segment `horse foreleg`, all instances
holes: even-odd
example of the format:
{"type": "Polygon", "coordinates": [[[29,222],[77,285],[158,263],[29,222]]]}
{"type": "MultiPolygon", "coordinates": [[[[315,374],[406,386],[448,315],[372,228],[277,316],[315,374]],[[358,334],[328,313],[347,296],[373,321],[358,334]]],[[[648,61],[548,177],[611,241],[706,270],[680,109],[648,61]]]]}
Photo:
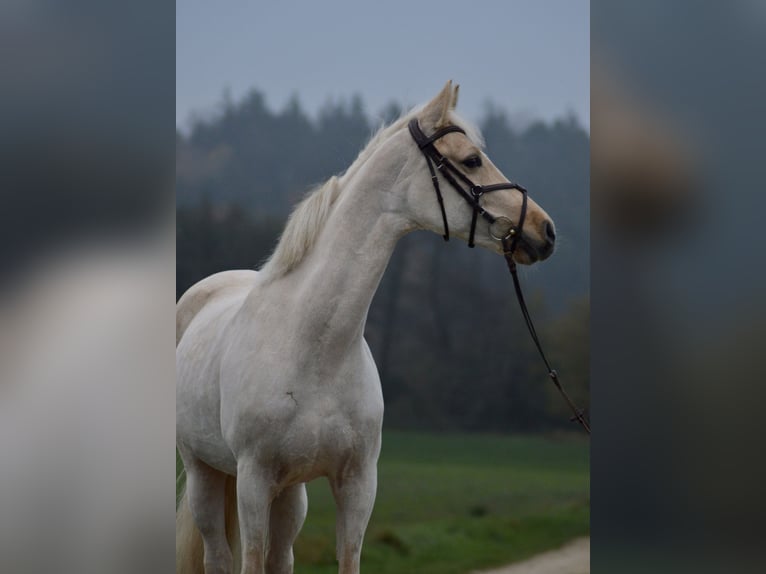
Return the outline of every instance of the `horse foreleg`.
{"type": "Polygon", "coordinates": [[[181,452],[187,475],[186,493],[190,510],[195,523],[202,536],[204,548],[204,568],[205,574],[233,574],[233,558],[226,538],[225,517],[225,495],[226,475],[206,465],[191,455],[181,452]]]}
{"type": "Polygon", "coordinates": [[[339,564],[339,574],[358,574],[360,570],[360,558],[364,536],[373,508],[377,485],[377,467],[373,464],[354,473],[347,473],[331,479],[331,484],[337,507],[336,531],[337,539],[337,557],[339,564]]]}
{"type": "Polygon", "coordinates": [[[284,489],[272,503],[270,513],[269,536],[267,555],[267,574],[292,574],[294,561],[293,552],[293,545],[300,531],[306,516],[308,505],[305,484],[297,484],[284,489]]]}
{"type": "Polygon", "coordinates": [[[275,485],[269,474],[250,461],[240,461],[237,470],[237,496],[242,552],[242,561],[241,574],[265,574],[265,555],[268,536],[269,517],[271,502],[274,497],[275,485]]]}

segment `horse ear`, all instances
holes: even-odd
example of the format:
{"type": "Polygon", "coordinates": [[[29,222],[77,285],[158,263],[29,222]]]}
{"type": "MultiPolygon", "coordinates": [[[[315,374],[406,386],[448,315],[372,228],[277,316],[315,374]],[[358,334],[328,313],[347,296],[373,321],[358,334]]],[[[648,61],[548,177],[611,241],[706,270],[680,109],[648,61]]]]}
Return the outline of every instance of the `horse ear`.
{"type": "Polygon", "coordinates": [[[438,95],[429,102],[423,109],[420,115],[420,119],[422,126],[427,131],[432,131],[447,125],[449,113],[452,107],[453,99],[454,96],[451,79],[445,85],[438,95]]]}
{"type": "Polygon", "coordinates": [[[454,88],[452,100],[451,108],[454,109],[457,107],[459,92],[460,85],[456,84],[454,88]]]}

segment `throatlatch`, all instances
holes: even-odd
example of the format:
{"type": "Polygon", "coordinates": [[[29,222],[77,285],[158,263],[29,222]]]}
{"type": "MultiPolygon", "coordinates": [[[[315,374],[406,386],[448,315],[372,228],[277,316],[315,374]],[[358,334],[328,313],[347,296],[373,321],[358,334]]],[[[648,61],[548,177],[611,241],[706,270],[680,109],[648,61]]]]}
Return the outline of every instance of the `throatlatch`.
{"type": "Polygon", "coordinates": [[[528,193],[525,188],[518,184],[510,182],[483,186],[475,184],[435,148],[434,142],[447,134],[456,132],[465,134],[464,130],[457,126],[446,126],[429,137],[423,134],[416,119],[412,119],[408,125],[410,133],[425,157],[442,215],[444,231],[443,237],[445,241],[449,241],[449,227],[437,173],[437,170],[472,208],[472,217],[469,236],[468,246],[473,248],[477,221],[479,214],[488,222],[490,236],[502,243],[504,256],[511,274],[517,299],[528,330],[554,384],[574,414],[571,420],[579,423],[590,436],[591,429],[583,411],[579,409],[566,392],[560,382],[556,370],[552,368],[543,350],[524,299],[513,255],[521,235],[527,212],[528,193]],[[505,216],[494,216],[480,206],[480,199],[483,194],[503,189],[514,189],[522,193],[522,203],[518,222],[516,226],[505,216]],[[496,235],[493,232],[493,225],[501,221],[507,221],[510,225],[507,232],[496,235]],[[467,186],[467,190],[460,185],[458,178],[467,186]]]}

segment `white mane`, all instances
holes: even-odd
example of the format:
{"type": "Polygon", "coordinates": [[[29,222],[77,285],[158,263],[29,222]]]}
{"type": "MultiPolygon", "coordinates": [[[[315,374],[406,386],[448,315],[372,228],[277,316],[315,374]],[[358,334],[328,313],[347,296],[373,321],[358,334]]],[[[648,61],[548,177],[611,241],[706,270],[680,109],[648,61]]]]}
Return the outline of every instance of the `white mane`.
{"type": "MultiPolygon", "coordinates": [[[[342,192],[345,180],[354,175],[381,144],[405,125],[418,113],[418,108],[405,113],[388,126],[381,126],[349,168],[340,176],[333,176],[323,184],[308,192],[290,215],[276,248],[261,270],[262,276],[268,280],[282,277],[294,269],[312,249],[332,210],[335,203],[342,192]]],[[[480,147],[484,147],[484,140],[478,128],[460,117],[453,111],[450,115],[450,122],[462,127],[471,141],[480,147]]]]}

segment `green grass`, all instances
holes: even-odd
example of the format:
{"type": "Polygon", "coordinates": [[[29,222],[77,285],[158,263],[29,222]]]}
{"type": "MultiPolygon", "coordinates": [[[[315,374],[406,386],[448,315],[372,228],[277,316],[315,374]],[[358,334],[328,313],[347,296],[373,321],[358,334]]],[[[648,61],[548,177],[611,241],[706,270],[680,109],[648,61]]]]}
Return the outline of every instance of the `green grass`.
{"type": "MultiPolygon", "coordinates": [[[[579,438],[548,439],[540,437],[485,435],[405,433],[388,431],[384,433],[376,504],[366,536],[362,559],[364,574],[464,574],[474,569],[490,567],[516,561],[555,547],[589,532],[589,496],[588,443],[579,438]]],[[[296,546],[296,573],[301,574],[336,574],[334,525],[335,515],[334,503],[326,479],[308,484],[309,514],[296,546]]]]}

